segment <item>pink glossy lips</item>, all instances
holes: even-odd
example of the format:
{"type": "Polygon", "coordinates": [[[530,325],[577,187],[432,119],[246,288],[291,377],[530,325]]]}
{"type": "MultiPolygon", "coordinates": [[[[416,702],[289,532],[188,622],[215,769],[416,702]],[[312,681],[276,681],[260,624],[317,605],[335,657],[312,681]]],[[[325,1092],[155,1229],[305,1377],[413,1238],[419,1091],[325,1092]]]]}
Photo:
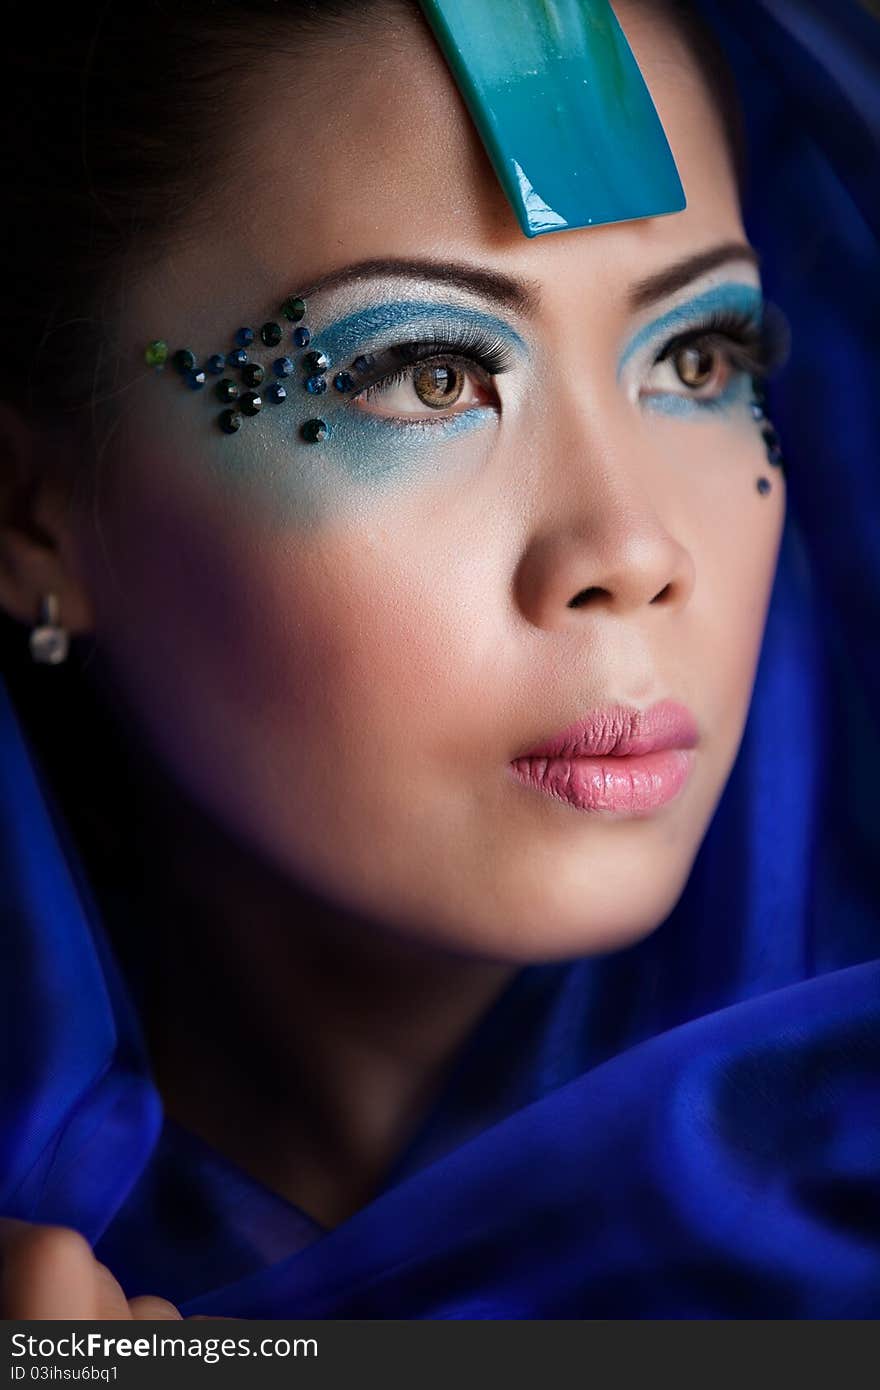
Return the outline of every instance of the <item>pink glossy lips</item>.
{"type": "Polygon", "coordinates": [[[511,768],[523,782],[580,810],[635,815],[649,813],[673,799],[683,788],[694,762],[693,749],[700,737],[694,716],[683,704],[665,699],[644,712],[630,706],[614,705],[588,712],[585,717],[512,759],[511,768]]]}

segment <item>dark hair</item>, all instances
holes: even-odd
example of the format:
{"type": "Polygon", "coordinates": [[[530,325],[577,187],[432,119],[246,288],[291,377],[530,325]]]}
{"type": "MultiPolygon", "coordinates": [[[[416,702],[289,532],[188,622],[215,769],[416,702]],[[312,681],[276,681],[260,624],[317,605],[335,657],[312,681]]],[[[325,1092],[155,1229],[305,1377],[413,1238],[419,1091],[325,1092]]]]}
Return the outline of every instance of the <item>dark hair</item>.
{"type": "Polygon", "coordinates": [[[703,75],[720,118],[723,131],[726,137],[732,166],[740,196],[744,195],[748,173],[748,157],[744,115],[734,73],[718,37],[699,11],[693,0],[636,0],[668,21],[678,32],[703,75]]]}

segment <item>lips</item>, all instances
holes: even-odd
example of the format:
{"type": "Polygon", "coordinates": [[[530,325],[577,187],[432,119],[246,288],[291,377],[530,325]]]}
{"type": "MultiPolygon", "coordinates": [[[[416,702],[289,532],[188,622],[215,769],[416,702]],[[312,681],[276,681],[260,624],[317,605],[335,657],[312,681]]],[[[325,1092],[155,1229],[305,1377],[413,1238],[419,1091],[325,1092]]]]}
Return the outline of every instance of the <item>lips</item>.
{"type": "Polygon", "coordinates": [[[681,703],[666,699],[643,711],[631,706],[616,705],[599,708],[513,759],[510,766],[517,779],[535,790],[584,811],[631,816],[649,815],[680,795],[692,771],[695,755],[690,751],[698,740],[697,724],[691,712],[681,703]]]}
{"type": "Polygon", "coordinates": [[[610,705],[595,709],[557,733],[517,755],[513,762],[531,758],[570,758],[598,756],[637,756],[659,750],[693,748],[699,740],[699,733],[695,717],[685,705],[675,700],[663,700],[645,710],[622,704],[610,705]]]}

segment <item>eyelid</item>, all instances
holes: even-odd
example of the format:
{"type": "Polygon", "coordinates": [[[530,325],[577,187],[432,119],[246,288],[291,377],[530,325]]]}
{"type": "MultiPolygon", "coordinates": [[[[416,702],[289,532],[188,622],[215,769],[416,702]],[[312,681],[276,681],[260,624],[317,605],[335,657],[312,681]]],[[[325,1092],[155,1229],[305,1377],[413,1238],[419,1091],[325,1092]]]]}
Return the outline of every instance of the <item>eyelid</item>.
{"type": "Polygon", "coordinates": [[[761,321],[766,306],[762,286],[740,281],[727,281],[675,306],[666,313],[655,318],[630,337],[618,359],[617,376],[619,380],[631,359],[638,353],[646,350],[656,342],[704,324],[714,314],[726,314],[749,317],[757,323],[761,321]]]}
{"type": "Polygon", "coordinates": [[[458,341],[461,337],[477,334],[504,342],[512,355],[528,356],[528,348],[519,334],[505,321],[476,308],[470,309],[450,303],[413,300],[403,300],[377,304],[354,311],[312,333],[313,345],[326,351],[332,362],[340,365],[367,351],[378,352],[381,338],[387,343],[399,343],[406,338],[417,340],[441,338],[458,341]]]}
{"type": "Polygon", "coordinates": [[[790,331],[786,316],[768,310],[766,304],[760,318],[740,311],[717,312],[703,325],[672,336],[660,349],[650,367],[656,367],[673,357],[678,350],[694,343],[702,343],[722,352],[735,373],[768,380],[787,359],[790,331]]]}
{"type": "Polygon", "coordinates": [[[491,384],[495,376],[508,369],[507,366],[500,366],[494,371],[483,362],[462,352],[449,349],[427,341],[422,343],[402,344],[376,355],[376,367],[356,390],[346,393],[347,400],[355,400],[375,387],[404,380],[410,369],[421,365],[443,362],[454,363],[477,375],[484,385],[491,384]],[[398,357],[389,362],[388,356],[408,349],[406,357],[398,357]]]}
{"type": "Polygon", "coordinates": [[[759,347],[761,340],[760,325],[755,321],[743,319],[735,321],[728,325],[721,325],[707,321],[703,324],[673,335],[664,342],[653,360],[655,365],[671,356],[680,348],[696,342],[707,342],[726,349],[735,348],[759,347]]]}

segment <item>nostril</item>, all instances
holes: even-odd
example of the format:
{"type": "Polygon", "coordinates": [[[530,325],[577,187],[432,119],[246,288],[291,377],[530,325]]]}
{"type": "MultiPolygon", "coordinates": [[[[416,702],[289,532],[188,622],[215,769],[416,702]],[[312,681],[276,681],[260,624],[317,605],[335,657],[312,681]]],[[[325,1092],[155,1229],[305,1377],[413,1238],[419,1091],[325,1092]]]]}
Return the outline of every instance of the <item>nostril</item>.
{"type": "Polygon", "coordinates": [[[572,600],[570,600],[567,606],[574,608],[582,606],[589,601],[591,595],[605,593],[606,591],[596,586],[592,586],[579,592],[572,600]]]}

